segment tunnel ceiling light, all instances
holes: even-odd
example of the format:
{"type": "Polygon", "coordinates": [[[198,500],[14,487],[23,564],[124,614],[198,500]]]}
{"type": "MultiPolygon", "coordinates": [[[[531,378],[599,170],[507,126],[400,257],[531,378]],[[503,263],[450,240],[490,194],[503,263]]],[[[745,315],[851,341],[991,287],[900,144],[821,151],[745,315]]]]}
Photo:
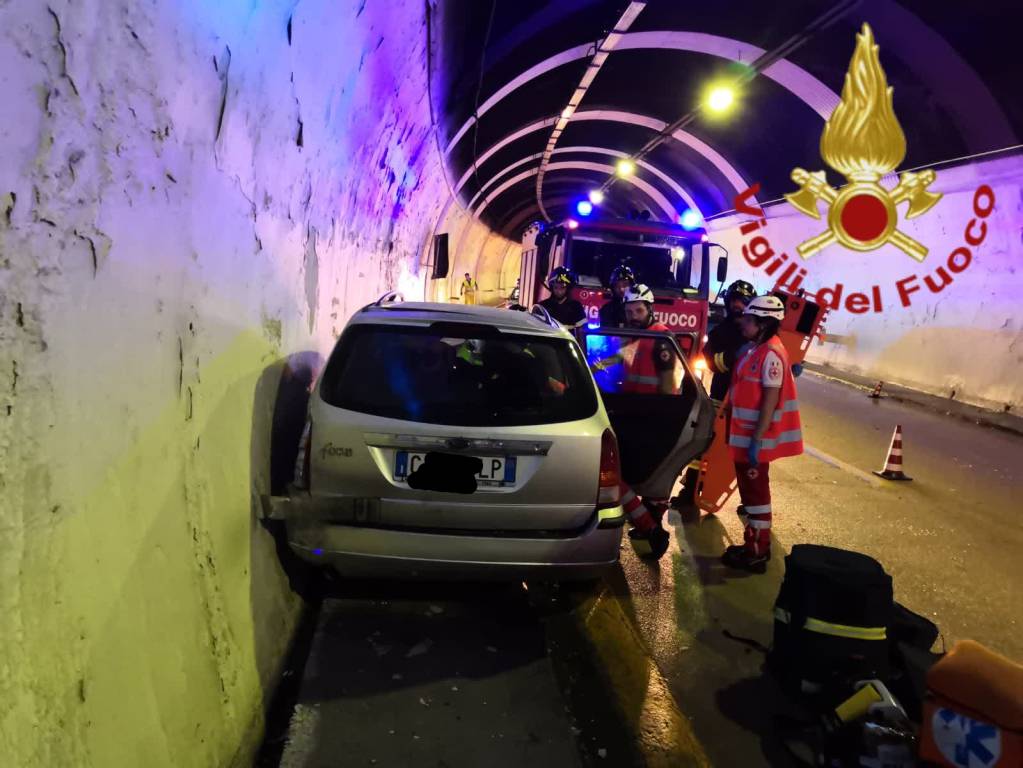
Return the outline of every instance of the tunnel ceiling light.
{"type": "Polygon", "coordinates": [[[691,208],[687,208],[680,216],[678,220],[679,225],[685,229],[691,231],[700,228],[703,224],[702,218],[699,212],[691,208]]]}
{"type": "Polygon", "coordinates": [[[707,107],[712,111],[718,113],[723,113],[729,110],[733,106],[735,99],[735,94],[733,89],[728,86],[716,86],[711,88],[706,101],[707,107]]]}
{"type": "Polygon", "coordinates": [[[622,178],[632,176],[635,172],[635,164],[632,160],[626,159],[621,159],[616,165],[616,174],[622,178]]]}
{"type": "Polygon", "coordinates": [[[577,213],[581,216],[586,217],[591,215],[593,211],[593,204],[587,200],[582,200],[577,203],[576,208],[577,213]]]}
{"type": "Polygon", "coordinates": [[[589,202],[594,205],[600,205],[604,200],[604,193],[598,189],[594,189],[589,192],[588,195],[589,202]]]}

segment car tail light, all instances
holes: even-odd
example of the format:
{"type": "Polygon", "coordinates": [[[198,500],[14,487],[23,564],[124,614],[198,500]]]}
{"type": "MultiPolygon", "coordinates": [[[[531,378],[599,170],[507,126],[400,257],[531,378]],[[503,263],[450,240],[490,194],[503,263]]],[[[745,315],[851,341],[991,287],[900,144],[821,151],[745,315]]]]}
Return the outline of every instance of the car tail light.
{"type": "Polygon", "coordinates": [[[300,440],[299,449],[296,459],[294,478],[294,483],[297,488],[308,490],[310,487],[310,465],[312,434],[312,422],[310,420],[306,422],[302,436],[300,440]]]}
{"type": "Polygon", "coordinates": [[[598,496],[597,503],[598,509],[617,506],[620,502],[620,492],[621,474],[618,445],[612,430],[607,429],[602,436],[598,496]]]}

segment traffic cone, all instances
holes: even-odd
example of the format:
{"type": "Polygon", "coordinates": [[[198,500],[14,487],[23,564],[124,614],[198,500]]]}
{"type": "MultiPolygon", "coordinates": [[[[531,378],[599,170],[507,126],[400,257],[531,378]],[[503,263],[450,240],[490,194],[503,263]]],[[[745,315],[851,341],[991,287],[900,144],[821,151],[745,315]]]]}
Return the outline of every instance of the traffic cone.
{"type": "Polygon", "coordinates": [[[873,474],[888,480],[906,481],[913,480],[902,472],[902,430],[901,425],[896,425],[888,452],[885,465],[883,471],[874,471],[873,474]]]}
{"type": "Polygon", "coordinates": [[[875,386],[873,390],[868,396],[869,398],[874,399],[879,399],[881,396],[881,392],[883,385],[883,381],[879,380],[875,386]]]}

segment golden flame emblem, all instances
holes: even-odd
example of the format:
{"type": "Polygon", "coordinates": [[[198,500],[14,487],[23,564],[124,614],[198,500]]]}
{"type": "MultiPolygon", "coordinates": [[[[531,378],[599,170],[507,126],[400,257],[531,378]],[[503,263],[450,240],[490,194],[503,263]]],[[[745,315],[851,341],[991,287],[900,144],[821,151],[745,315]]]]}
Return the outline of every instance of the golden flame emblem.
{"type": "Polygon", "coordinates": [[[828,206],[828,230],[800,244],[797,249],[804,260],[836,241],[855,251],[870,251],[890,242],[918,261],[925,260],[928,249],[919,242],[897,230],[897,205],[904,201],[910,202],[905,218],[913,218],[926,212],[940,200],[941,194],[927,191],[937,176],[933,170],[902,173],[897,187],[890,191],[878,184],[881,178],[895,169],[905,158],[906,140],[893,108],[893,89],[888,85],[871,28],[864,23],[847,73],[840,103],[826,122],[820,143],[821,156],[829,166],[846,177],[850,183],[838,191],[828,185],[823,171],[811,173],[797,167],[790,176],[802,189],[784,196],[798,210],[808,216],[820,219],[816,201],[823,200],[828,206]]]}

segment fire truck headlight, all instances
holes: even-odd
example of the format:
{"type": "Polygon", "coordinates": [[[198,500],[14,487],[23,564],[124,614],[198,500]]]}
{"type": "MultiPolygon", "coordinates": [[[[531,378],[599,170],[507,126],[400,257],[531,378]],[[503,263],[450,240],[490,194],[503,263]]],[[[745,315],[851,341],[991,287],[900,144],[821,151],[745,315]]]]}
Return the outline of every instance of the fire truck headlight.
{"type": "Polygon", "coordinates": [[[694,369],[696,373],[700,374],[704,373],[707,369],[707,363],[701,356],[695,360],[694,369]]]}

